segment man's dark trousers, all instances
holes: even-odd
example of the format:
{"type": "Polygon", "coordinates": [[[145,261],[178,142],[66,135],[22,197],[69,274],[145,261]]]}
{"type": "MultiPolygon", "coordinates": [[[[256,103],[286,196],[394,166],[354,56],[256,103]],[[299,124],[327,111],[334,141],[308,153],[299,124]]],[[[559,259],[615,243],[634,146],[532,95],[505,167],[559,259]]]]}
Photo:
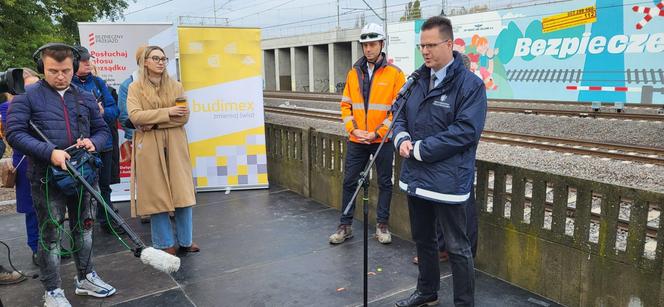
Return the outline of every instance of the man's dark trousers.
{"type": "Polygon", "coordinates": [[[440,287],[440,274],[436,228],[438,218],[444,234],[446,248],[448,252],[453,276],[453,282],[454,302],[456,306],[474,306],[474,266],[470,240],[466,234],[467,224],[467,215],[466,211],[467,201],[462,204],[447,204],[430,201],[417,197],[409,196],[408,199],[412,236],[415,242],[419,259],[418,267],[419,271],[417,290],[426,295],[437,293],[440,287]]]}
{"type": "MultiPolygon", "coordinates": [[[[475,203],[475,197],[474,192],[471,192],[469,200],[466,203],[467,225],[467,233],[469,238],[471,242],[471,248],[473,257],[476,255],[477,247],[478,221],[475,203]]],[[[442,226],[438,225],[437,226],[436,232],[437,234],[439,251],[443,252],[447,250],[444,240],[444,234],[442,230],[442,226]]],[[[441,222],[438,220],[438,224],[441,222]]]]}
{"type": "MultiPolygon", "coordinates": [[[[352,225],[354,206],[350,211],[348,215],[343,215],[343,212],[355,192],[360,174],[364,169],[370,158],[370,155],[374,154],[378,148],[379,144],[361,144],[349,141],[348,140],[346,148],[346,155],[344,163],[344,175],[342,204],[342,215],[340,219],[340,224],[345,225],[352,225]]],[[[391,142],[387,140],[377,157],[375,165],[378,177],[379,193],[377,207],[377,222],[387,224],[389,219],[390,206],[393,184],[392,185],[393,162],[394,157],[391,142]]]]}

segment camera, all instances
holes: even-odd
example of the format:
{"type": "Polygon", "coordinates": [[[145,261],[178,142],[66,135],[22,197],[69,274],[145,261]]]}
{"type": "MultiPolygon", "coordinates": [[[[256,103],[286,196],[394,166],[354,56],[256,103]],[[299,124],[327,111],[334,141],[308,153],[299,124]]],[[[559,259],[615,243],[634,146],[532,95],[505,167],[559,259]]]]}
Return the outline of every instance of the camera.
{"type": "Polygon", "coordinates": [[[4,72],[0,72],[0,93],[8,92],[13,95],[17,95],[25,92],[24,80],[23,77],[23,69],[17,68],[9,68],[4,72]]]}

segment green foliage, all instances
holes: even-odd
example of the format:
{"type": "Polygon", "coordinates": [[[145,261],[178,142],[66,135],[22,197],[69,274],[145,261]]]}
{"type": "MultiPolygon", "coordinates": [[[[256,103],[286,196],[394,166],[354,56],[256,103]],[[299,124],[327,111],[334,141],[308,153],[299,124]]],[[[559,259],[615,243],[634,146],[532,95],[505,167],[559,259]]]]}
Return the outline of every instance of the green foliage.
{"type": "Polygon", "coordinates": [[[49,42],[63,42],[71,44],[78,43],[79,39],[77,22],[87,22],[105,18],[115,20],[121,17],[121,13],[128,5],[128,0],[70,0],[66,1],[58,0],[0,0],[0,28],[2,35],[0,42],[0,71],[10,67],[33,67],[32,54],[39,46],[49,42]]]}
{"type": "Polygon", "coordinates": [[[419,0],[415,0],[414,2],[410,2],[406,5],[404,14],[405,15],[400,18],[400,21],[407,21],[419,19],[422,17],[421,9],[419,0]]]}

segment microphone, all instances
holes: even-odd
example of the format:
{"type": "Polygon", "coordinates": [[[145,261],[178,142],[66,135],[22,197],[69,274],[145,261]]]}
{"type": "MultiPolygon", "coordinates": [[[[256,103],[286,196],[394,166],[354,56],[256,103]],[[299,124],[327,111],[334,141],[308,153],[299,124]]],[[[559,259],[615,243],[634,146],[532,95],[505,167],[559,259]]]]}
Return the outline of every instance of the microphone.
{"type": "Polygon", "coordinates": [[[405,93],[409,91],[419,78],[419,73],[418,71],[414,71],[407,79],[405,83],[397,95],[397,100],[405,95],[405,93]]]}
{"type": "Polygon", "coordinates": [[[402,87],[400,91],[398,93],[390,110],[390,112],[394,114],[400,108],[399,105],[405,102],[401,102],[402,98],[409,92],[419,78],[420,76],[418,71],[414,71],[407,79],[405,83],[402,87]]]}

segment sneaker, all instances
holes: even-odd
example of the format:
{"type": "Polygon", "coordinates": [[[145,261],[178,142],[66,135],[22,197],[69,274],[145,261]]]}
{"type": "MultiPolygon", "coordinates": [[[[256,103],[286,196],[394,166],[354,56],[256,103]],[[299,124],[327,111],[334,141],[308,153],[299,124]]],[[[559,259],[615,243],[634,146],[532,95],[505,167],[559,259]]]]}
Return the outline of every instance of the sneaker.
{"type": "Polygon", "coordinates": [[[349,239],[353,237],[351,225],[339,225],[335,233],[330,236],[328,241],[332,244],[338,244],[342,243],[347,239],[349,239]]]}
{"type": "Polygon", "coordinates": [[[22,275],[19,272],[15,271],[11,271],[6,269],[2,266],[0,266],[0,285],[7,285],[19,283],[27,279],[22,275]]]}
{"type": "Polygon", "coordinates": [[[388,228],[387,224],[379,223],[378,223],[376,228],[376,232],[375,236],[378,240],[379,242],[383,244],[387,244],[391,243],[391,234],[388,228]]]}
{"type": "Polygon", "coordinates": [[[64,290],[59,288],[51,291],[46,291],[44,297],[45,302],[44,305],[46,307],[71,307],[71,305],[65,296],[64,291],[64,290]]]}
{"type": "Polygon", "coordinates": [[[99,278],[95,271],[87,274],[85,279],[81,281],[78,280],[78,276],[75,277],[75,295],[87,295],[97,297],[108,297],[112,295],[116,292],[116,289],[99,278]]]}

